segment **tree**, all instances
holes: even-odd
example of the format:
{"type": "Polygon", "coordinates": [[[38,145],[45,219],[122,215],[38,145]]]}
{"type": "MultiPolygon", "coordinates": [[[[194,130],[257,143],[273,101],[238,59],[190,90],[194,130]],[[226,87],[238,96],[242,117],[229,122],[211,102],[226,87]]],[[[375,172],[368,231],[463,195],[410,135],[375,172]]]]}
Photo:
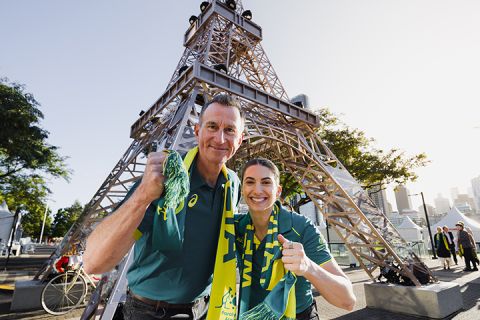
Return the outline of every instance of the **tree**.
{"type": "Polygon", "coordinates": [[[393,149],[386,151],[373,147],[374,139],[366,137],[364,132],[357,129],[350,128],[342,122],[327,109],[322,109],[318,111],[323,123],[318,133],[322,140],[329,148],[350,173],[366,190],[376,186],[384,186],[392,183],[403,184],[409,181],[415,181],[418,177],[414,170],[419,167],[425,166],[428,162],[426,155],[422,153],[412,156],[406,156],[405,153],[397,149],[393,149]]]}
{"type": "Polygon", "coordinates": [[[49,132],[39,127],[39,121],[44,118],[42,112],[38,109],[39,104],[30,93],[25,93],[23,86],[15,83],[7,84],[5,79],[0,79],[0,117],[2,120],[0,123],[0,183],[4,182],[6,178],[25,171],[40,172],[56,177],[68,177],[68,171],[64,163],[65,159],[58,154],[58,148],[47,143],[49,132]]]}
{"type": "MultiPolygon", "coordinates": [[[[0,201],[5,200],[10,210],[14,211],[18,208],[20,208],[23,215],[22,220],[22,227],[24,236],[30,236],[33,238],[38,238],[40,234],[46,207],[46,198],[49,193],[45,180],[41,177],[36,175],[16,175],[8,177],[6,185],[2,185],[3,189],[3,195],[0,194],[0,201]]],[[[49,235],[50,225],[52,220],[47,212],[47,216],[44,233],[45,235],[49,235]]]]}
{"type": "MultiPolygon", "coordinates": [[[[44,216],[46,199],[50,191],[47,186],[47,178],[64,178],[68,180],[70,173],[65,164],[66,159],[58,154],[58,147],[50,145],[47,141],[49,132],[40,127],[40,120],[44,118],[42,113],[39,109],[40,104],[36,101],[32,94],[25,92],[24,86],[16,83],[8,83],[8,79],[0,79],[0,201],[6,200],[10,209],[14,211],[20,207],[24,214],[22,226],[25,234],[35,237],[39,235],[44,216]]],[[[48,231],[48,220],[46,225],[48,231]]]]}
{"type": "Polygon", "coordinates": [[[83,210],[83,206],[78,202],[80,201],[75,201],[73,205],[69,207],[58,210],[55,216],[54,221],[52,225],[52,230],[51,235],[54,237],[63,237],[71,227],[73,223],[75,223],[80,216],[83,210]]]}
{"type": "MultiPolygon", "coordinates": [[[[426,155],[422,153],[410,157],[406,156],[404,152],[394,149],[386,151],[373,147],[374,139],[366,137],[365,133],[357,129],[350,128],[327,109],[323,108],[315,111],[320,118],[321,125],[317,131],[317,133],[322,140],[349,172],[362,186],[365,190],[380,186],[381,187],[375,190],[380,190],[390,183],[403,184],[409,181],[415,181],[418,177],[414,170],[419,167],[425,166],[428,162],[426,155]]],[[[302,192],[300,187],[292,181],[293,176],[287,174],[282,176],[282,183],[286,183],[287,187],[282,191],[282,198],[286,199],[293,194],[297,194],[302,192]]],[[[300,205],[309,199],[306,198],[297,205],[300,205]]]]}

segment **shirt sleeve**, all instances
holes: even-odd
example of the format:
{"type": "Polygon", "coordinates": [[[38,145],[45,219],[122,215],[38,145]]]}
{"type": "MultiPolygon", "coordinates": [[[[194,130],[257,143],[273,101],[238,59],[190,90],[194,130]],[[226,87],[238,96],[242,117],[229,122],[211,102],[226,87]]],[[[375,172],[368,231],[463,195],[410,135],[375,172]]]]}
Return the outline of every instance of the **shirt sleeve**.
{"type": "Polygon", "coordinates": [[[324,238],[317,228],[311,223],[308,219],[306,222],[306,226],[302,234],[301,241],[304,248],[305,253],[311,260],[320,265],[321,265],[333,259],[328,249],[326,242],[324,238]]]}

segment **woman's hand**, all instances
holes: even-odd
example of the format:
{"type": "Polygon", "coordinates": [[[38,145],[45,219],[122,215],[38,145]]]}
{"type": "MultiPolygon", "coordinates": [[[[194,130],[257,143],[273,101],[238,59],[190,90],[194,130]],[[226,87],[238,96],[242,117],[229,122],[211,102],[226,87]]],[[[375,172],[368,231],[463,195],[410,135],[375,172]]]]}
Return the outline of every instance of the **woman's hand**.
{"type": "Polygon", "coordinates": [[[286,239],[283,235],[279,234],[278,236],[278,240],[283,247],[282,252],[283,256],[282,261],[286,269],[300,276],[304,276],[308,269],[311,263],[311,261],[306,255],[302,244],[297,242],[293,242],[286,239]]]}

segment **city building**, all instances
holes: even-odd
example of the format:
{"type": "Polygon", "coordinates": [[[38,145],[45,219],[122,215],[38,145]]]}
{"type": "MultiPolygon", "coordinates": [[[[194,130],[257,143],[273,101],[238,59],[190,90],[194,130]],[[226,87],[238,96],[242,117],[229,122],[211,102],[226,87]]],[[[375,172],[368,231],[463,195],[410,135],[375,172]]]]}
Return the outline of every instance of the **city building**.
{"type": "Polygon", "coordinates": [[[423,218],[422,214],[420,212],[413,209],[403,209],[400,215],[402,217],[410,217],[413,221],[417,223],[416,221],[423,218]]]}
{"type": "Polygon", "coordinates": [[[385,189],[381,189],[381,186],[374,186],[368,190],[369,197],[371,198],[377,208],[379,208],[386,216],[390,213],[387,200],[386,191],[385,189]]]}
{"type": "Polygon", "coordinates": [[[388,215],[392,215],[393,211],[393,208],[391,203],[387,201],[387,209],[388,215]]]}
{"type": "Polygon", "coordinates": [[[456,199],[455,197],[454,202],[454,206],[458,208],[462,213],[467,214],[474,214],[476,206],[475,205],[474,199],[467,194],[458,194],[456,199]]]}
{"type": "Polygon", "coordinates": [[[397,207],[397,211],[401,214],[406,210],[408,211],[412,211],[412,206],[410,197],[408,196],[409,192],[407,188],[406,187],[402,185],[398,185],[394,190],[394,192],[396,200],[397,207]]]}
{"type": "Polygon", "coordinates": [[[455,188],[451,188],[450,191],[451,195],[451,199],[456,199],[458,197],[459,191],[458,187],[453,187],[455,188]]]}
{"type": "Polygon", "coordinates": [[[437,215],[438,214],[445,214],[449,211],[451,207],[450,202],[447,198],[444,198],[440,193],[436,196],[438,197],[434,199],[434,203],[437,215]]]}
{"type": "MultiPolygon", "coordinates": [[[[435,207],[429,204],[424,205],[426,206],[429,217],[431,217],[437,215],[437,213],[435,207]]],[[[425,215],[423,204],[418,207],[418,211],[420,216],[424,217],[425,215]]]]}
{"type": "Polygon", "coordinates": [[[480,176],[477,177],[471,180],[472,190],[473,196],[476,206],[477,214],[480,214],[480,176]]]}

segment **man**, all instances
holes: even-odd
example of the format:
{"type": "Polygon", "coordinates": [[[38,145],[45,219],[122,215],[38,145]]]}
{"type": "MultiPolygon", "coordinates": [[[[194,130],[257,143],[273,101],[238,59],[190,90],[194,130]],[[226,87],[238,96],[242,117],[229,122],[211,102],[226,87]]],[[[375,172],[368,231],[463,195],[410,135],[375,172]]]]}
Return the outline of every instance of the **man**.
{"type": "MultiPolygon", "coordinates": [[[[144,174],[141,181],[135,189],[114,213],[99,224],[89,237],[84,255],[84,268],[87,273],[104,273],[119,263],[135,242],[134,259],[127,275],[129,286],[129,293],[124,310],[125,319],[165,319],[176,318],[197,319],[204,316],[214,268],[219,238],[219,231],[226,218],[224,204],[227,198],[224,194],[239,193],[239,179],[233,171],[226,169],[225,164],[237,151],[243,139],[244,117],[239,106],[230,96],[221,94],[205,105],[199,117],[199,123],[194,127],[198,145],[198,154],[194,147],[185,158],[193,159],[189,165],[190,191],[184,203],[177,207],[174,217],[178,217],[178,229],[183,231],[180,249],[165,248],[157,249],[172,239],[168,236],[159,233],[153,228],[158,202],[164,190],[163,164],[165,157],[164,152],[154,152],[149,154],[144,174]],[[232,186],[231,192],[225,192],[226,186],[232,186]],[[156,241],[155,237],[160,237],[162,241],[156,241]]],[[[239,199],[233,196],[234,206],[239,199]]]]}
{"type": "Polygon", "coordinates": [[[458,262],[456,254],[456,248],[453,233],[448,230],[450,229],[446,226],[443,226],[443,231],[446,236],[447,240],[448,240],[449,248],[451,252],[451,254],[455,263],[455,265],[458,265],[458,262]]]}
{"type": "Polygon", "coordinates": [[[458,236],[457,236],[460,255],[464,256],[466,268],[462,271],[478,271],[473,255],[473,249],[475,246],[471,237],[464,229],[464,225],[463,221],[459,221],[456,225],[458,228],[458,236]],[[473,269],[471,266],[472,263],[473,269]]]}

